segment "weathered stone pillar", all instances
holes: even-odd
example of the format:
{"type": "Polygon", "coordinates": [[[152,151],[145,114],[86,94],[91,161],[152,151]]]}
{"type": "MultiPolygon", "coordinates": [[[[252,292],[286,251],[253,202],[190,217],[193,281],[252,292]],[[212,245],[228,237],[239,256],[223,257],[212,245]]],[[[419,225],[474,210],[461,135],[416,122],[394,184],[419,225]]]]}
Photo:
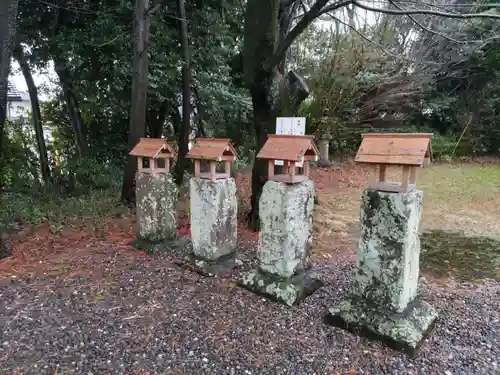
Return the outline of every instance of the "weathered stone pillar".
{"type": "Polygon", "coordinates": [[[177,189],[170,173],[160,173],[138,172],[136,176],[136,195],[137,219],[139,230],[139,239],[154,243],[173,239],[176,235],[176,213],[177,189]]]}
{"type": "Polygon", "coordinates": [[[312,219],[314,203],[314,184],[310,179],[300,183],[290,184],[273,181],[268,181],[264,186],[259,205],[259,209],[261,226],[259,236],[258,253],[259,267],[255,270],[245,273],[242,278],[241,284],[251,290],[283,302],[291,306],[310,294],[322,284],[318,281],[311,278],[307,273],[310,263],[310,255],[312,239],[312,219]]]}
{"type": "Polygon", "coordinates": [[[237,201],[235,180],[231,178],[219,179],[215,181],[193,177],[190,181],[191,234],[193,250],[193,263],[207,273],[220,273],[234,265],[234,252],[237,242],[237,201]]]}
{"type": "Polygon", "coordinates": [[[326,166],[331,164],[329,158],[329,144],[330,140],[328,138],[324,138],[322,139],[321,139],[317,142],[320,155],[319,161],[318,163],[322,165],[326,166]]]}
{"type": "Polygon", "coordinates": [[[394,347],[415,354],[422,342],[430,332],[437,317],[437,312],[431,305],[417,298],[420,247],[419,230],[423,192],[417,189],[407,193],[392,193],[366,189],[363,194],[360,220],[361,224],[361,234],[357,250],[357,262],[353,277],[353,290],[351,295],[334,308],[330,309],[329,320],[332,324],[353,330],[360,327],[363,333],[373,335],[394,347]]]}

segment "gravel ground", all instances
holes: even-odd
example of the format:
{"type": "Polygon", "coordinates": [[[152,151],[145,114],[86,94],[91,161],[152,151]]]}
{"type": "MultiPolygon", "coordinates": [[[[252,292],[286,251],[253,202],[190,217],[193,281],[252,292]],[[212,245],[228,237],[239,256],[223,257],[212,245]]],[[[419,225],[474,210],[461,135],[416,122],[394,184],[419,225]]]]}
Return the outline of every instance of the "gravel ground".
{"type": "MultiPolygon", "coordinates": [[[[58,278],[52,277],[24,280],[14,278],[0,282],[0,374],[62,375],[67,374],[97,375],[112,374],[315,374],[320,375],[351,374],[500,375],[500,284],[492,281],[481,284],[450,283],[445,285],[422,278],[421,296],[439,309],[441,315],[436,328],[416,359],[411,359],[380,344],[323,324],[322,320],[329,306],[339,301],[348,293],[352,266],[349,261],[324,260],[315,264],[315,270],[326,285],[298,306],[291,308],[264,299],[236,286],[233,278],[206,278],[174,265],[169,258],[116,264],[116,254],[99,261],[100,272],[84,277],[58,278]]],[[[250,258],[244,261],[247,269],[252,263],[250,258]]]]}

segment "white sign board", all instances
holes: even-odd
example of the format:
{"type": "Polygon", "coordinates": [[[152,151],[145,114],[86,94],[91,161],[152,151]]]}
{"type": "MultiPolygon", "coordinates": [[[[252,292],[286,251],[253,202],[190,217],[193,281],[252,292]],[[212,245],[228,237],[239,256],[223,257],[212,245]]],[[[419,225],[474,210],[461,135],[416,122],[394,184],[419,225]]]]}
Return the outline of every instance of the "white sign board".
{"type": "MultiPolygon", "coordinates": [[[[306,121],[305,117],[278,117],[276,121],[276,135],[305,135],[305,129],[306,121]]],[[[277,160],[279,161],[275,161],[275,165],[283,166],[283,161],[277,160]]],[[[297,167],[301,167],[302,163],[297,163],[297,167]]]]}

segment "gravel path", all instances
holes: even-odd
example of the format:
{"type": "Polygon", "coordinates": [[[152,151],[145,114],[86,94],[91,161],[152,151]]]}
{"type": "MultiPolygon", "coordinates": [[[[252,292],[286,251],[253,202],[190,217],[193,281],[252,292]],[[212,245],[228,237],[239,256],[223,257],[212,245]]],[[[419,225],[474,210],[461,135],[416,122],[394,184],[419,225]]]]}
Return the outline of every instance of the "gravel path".
{"type": "Polygon", "coordinates": [[[290,308],[264,299],[236,286],[232,278],[222,279],[206,278],[174,265],[169,259],[153,259],[116,267],[111,255],[99,263],[106,277],[49,278],[32,280],[11,279],[0,282],[0,374],[66,375],[71,374],[93,375],[116,374],[273,374],[314,374],[321,375],[350,374],[500,375],[500,284],[491,281],[481,285],[469,284],[441,285],[422,278],[422,294],[424,299],[434,304],[441,313],[436,329],[415,360],[378,344],[321,323],[327,308],[341,299],[349,290],[351,265],[325,260],[315,266],[318,275],[326,282],[325,286],[297,307],[290,308]]]}

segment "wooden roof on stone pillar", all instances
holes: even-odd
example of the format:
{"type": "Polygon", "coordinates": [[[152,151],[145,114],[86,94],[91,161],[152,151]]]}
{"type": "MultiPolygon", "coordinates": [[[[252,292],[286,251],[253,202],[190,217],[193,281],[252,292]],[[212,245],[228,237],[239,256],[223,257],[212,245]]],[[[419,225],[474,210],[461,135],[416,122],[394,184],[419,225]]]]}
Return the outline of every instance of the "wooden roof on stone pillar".
{"type": "Polygon", "coordinates": [[[303,158],[309,160],[316,160],[319,154],[319,152],[315,144],[313,135],[306,135],[302,136],[294,135],[279,135],[269,134],[266,142],[258,154],[256,158],[271,160],[279,160],[295,162],[300,162],[303,158]]]}
{"type": "Polygon", "coordinates": [[[366,133],[361,135],[363,139],[354,162],[368,164],[383,164],[407,166],[416,166],[423,167],[425,159],[432,159],[432,152],[430,142],[433,133],[366,133]]]}
{"type": "Polygon", "coordinates": [[[171,158],[175,157],[176,153],[172,146],[168,144],[166,139],[158,138],[140,138],[140,141],[136,145],[130,152],[129,155],[134,156],[149,158],[166,157],[171,158]]]}
{"type": "Polygon", "coordinates": [[[189,152],[186,156],[188,158],[194,159],[218,161],[227,160],[236,160],[238,156],[236,151],[232,145],[230,139],[224,138],[197,138],[195,143],[189,152]]]}

